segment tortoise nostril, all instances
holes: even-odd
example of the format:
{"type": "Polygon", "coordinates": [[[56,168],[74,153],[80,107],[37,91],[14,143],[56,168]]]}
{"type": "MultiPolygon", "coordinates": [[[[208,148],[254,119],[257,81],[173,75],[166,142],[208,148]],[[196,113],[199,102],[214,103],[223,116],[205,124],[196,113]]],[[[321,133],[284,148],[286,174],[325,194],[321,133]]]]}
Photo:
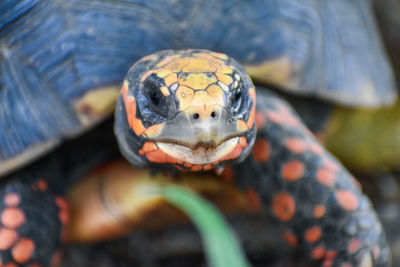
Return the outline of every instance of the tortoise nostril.
{"type": "Polygon", "coordinates": [[[216,117],[216,112],[214,111],[211,113],[211,117],[214,118],[216,117]]]}
{"type": "Polygon", "coordinates": [[[194,118],[195,120],[199,118],[199,114],[197,113],[196,112],[193,116],[193,120],[194,118]]]}

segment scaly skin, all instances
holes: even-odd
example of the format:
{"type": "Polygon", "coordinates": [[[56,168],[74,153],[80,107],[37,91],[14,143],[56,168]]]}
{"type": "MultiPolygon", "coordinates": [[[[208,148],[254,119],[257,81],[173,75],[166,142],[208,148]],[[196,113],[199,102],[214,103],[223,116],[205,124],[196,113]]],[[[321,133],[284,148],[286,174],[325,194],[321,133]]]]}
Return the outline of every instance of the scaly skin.
{"type": "Polygon", "coordinates": [[[282,235],[291,246],[298,246],[311,258],[322,261],[322,266],[364,267],[369,266],[390,266],[390,252],[380,223],[368,199],[361,191],[360,185],[342,165],[322,147],[287,104],[275,95],[265,90],[257,90],[257,138],[251,155],[243,163],[233,166],[231,170],[226,170],[225,175],[231,173],[235,183],[245,188],[254,190],[262,205],[264,212],[276,220],[282,228],[282,235]]]}
{"type": "MultiPolygon", "coordinates": [[[[147,57],[132,67],[123,86],[116,112],[116,134],[123,153],[131,163],[142,166],[190,171],[226,168],[222,175],[253,194],[253,199],[258,199],[265,213],[276,219],[283,231],[283,236],[292,246],[298,246],[310,257],[321,262],[323,267],[335,266],[346,267],[390,266],[390,252],[385,240],[383,230],[369,201],[362,193],[357,182],[314,138],[286,103],[266,90],[259,90],[255,109],[255,90],[246,73],[235,61],[224,55],[201,50],[176,51],[178,60],[159,63],[157,56],[175,52],[169,51],[147,57]],[[156,74],[148,67],[158,63],[156,74]],[[233,140],[227,147],[221,148],[227,140],[233,140]],[[193,153],[188,152],[188,147],[193,149],[193,153]],[[257,139],[254,131],[258,128],[257,139]],[[160,103],[170,104],[163,107],[160,103]]],[[[67,185],[63,179],[64,173],[50,172],[53,176],[43,176],[38,172],[28,169],[1,181],[0,192],[0,248],[1,264],[7,266],[48,266],[58,258],[57,250],[61,242],[63,224],[68,220],[67,204],[60,196],[67,185]]],[[[90,152],[87,156],[72,150],[69,154],[71,161],[95,159],[98,155],[90,152]]],[[[100,140],[96,143],[107,147],[107,142],[100,140]]]]}

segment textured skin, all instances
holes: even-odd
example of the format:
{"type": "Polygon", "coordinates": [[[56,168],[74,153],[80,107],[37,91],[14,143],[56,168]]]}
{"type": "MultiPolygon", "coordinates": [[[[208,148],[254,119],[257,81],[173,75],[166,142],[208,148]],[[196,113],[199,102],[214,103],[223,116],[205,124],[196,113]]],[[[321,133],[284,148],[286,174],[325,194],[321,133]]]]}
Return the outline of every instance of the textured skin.
{"type": "Polygon", "coordinates": [[[153,169],[159,168],[183,171],[200,171],[209,170],[242,161],[249,154],[255,139],[255,88],[250,78],[241,66],[233,59],[225,55],[205,50],[191,49],[178,51],[172,50],[165,50],[144,57],[132,66],[123,83],[115,114],[116,122],[114,129],[121,151],[131,164],[138,167],[145,167],[153,169]],[[227,148],[224,144],[231,142],[227,148]]]}
{"type": "Polygon", "coordinates": [[[67,142],[56,151],[51,153],[28,167],[0,180],[0,266],[13,267],[17,266],[34,267],[45,267],[49,266],[56,267],[61,258],[61,250],[64,233],[63,229],[68,220],[67,202],[63,198],[69,186],[78,180],[92,168],[118,155],[118,149],[112,131],[112,120],[79,139],[67,142]]]}
{"type": "Polygon", "coordinates": [[[357,105],[380,105],[392,102],[395,95],[390,68],[387,63],[379,40],[368,0],[306,0],[216,1],[212,0],[195,2],[190,4],[186,1],[113,1],[77,0],[73,1],[49,0],[5,0],[0,3],[0,139],[0,175],[37,155],[42,154],[64,138],[78,133],[91,125],[86,125],[80,120],[77,102],[85,93],[102,86],[120,83],[129,66],[144,55],[163,49],[204,48],[226,53],[234,57],[253,70],[255,76],[262,77],[264,82],[272,83],[291,92],[316,96],[357,105]],[[12,163],[3,163],[20,155],[28,149],[37,149],[12,163]]]}
{"type": "Polygon", "coordinates": [[[67,204],[64,198],[48,192],[48,185],[46,181],[42,179],[38,179],[30,174],[19,173],[17,177],[12,177],[4,180],[1,186],[0,197],[1,201],[0,208],[1,215],[0,240],[0,255],[2,266],[50,266],[50,264],[57,266],[61,255],[59,251],[61,245],[63,225],[68,221],[67,204]]]}
{"type": "Polygon", "coordinates": [[[390,254],[381,225],[368,199],[362,192],[359,184],[340,163],[321,146],[288,105],[274,94],[270,93],[265,90],[257,90],[257,137],[252,154],[243,163],[226,170],[224,175],[247,190],[254,190],[254,194],[262,206],[264,211],[278,222],[282,229],[282,235],[291,246],[299,246],[310,258],[323,261],[323,266],[390,266],[390,254]]]}

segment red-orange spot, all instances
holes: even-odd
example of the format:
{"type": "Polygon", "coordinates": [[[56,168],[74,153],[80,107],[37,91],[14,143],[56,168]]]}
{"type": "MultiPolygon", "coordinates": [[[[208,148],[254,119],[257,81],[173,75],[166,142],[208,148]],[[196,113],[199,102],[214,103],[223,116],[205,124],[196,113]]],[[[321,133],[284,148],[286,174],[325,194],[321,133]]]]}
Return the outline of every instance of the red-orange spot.
{"type": "Polygon", "coordinates": [[[257,111],[255,115],[256,126],[258,130],[259,129],[264,126],[264,125],[266,122],[266,117],[263,112],[257,111]]]}
{"type": "Polygon", "coordinates": [[[310,243],[314,243],[320,240],[322,233],[321,228],[317,226],[313,226],[315,227],[312,227],[306,231],[304,236],[306,241],[310,243]]]}
{"type": "Polygon", "coordinates": [[[6,205],[11,206],[17,206],[20,202],[20,196],[16,193],[8,193],[5,197],[5,201],[6,205]]]}
{"type": "Polygon", "coordinates": [[[336,193],[336,197],[340,206],[344,209],[348,211],[352,211],[356,210],[359,206],[359,202],[357,198],[352,192],[345,190],[338,190],[336,193]]]}
{"type": "Polygon", "coordinates": [[[250,202],[256,210],[261,211],[262,207],[262,205],[258,194],[252,189],[247,189],[246,193],[250,202]]]}
{"type": "Polygon", "coordinates": [[[296,138],[291,138],[286,140],[285,145],[288,149],[294,153],[302,153],[307,150],[307,145],[303,140],[296,138]]]}
{"type": "Polygon", "coordinates": [[[326,254],[325,257],[329,259],[333,259],[337,257],[338,255],[338,253],[337,252],[332,250],[328,250],[327,252],[326,250],[326,254]]]}
{"type": "Polygon", "coordinates": [[[323,258],[325,254],[325,250],[322,246],[318,246],[313,249],[311,254],[312,254],[313,259],[318,260],[323,258]]]}
{"type": "Polygon", "coordinates": [[[328,187],[332,187],[334,185],[335,181],[335,174],[332,170],[324,168],[322,168],[318,170],[316,176],[318,181],[322,184],[328,187]]]}
{"type": "Polygon", "coordinates": [[[0,250],[8,250],[16,240],[18,235],[16,231],[11,229],[8,229],[3,227],[1,228],[0,229],[0,250]]]}
{"type": "Polygon", "coordinates": [[[47,190],[48,185],[46,181],[42,179],[40,179],[39,181],[38,179],[37,185],[39,189],[39,190],[43,192],[47,190]]]}
{"type": "Polygon", "coordinates": [[[68,203],[65,198],[61,197],[56,197],[55,200],[56,205],[61,209],[67,209],[68,207],[68,203]]]}
{"type": "Polygon", "coordinates": [[[69,215],[68,210],[62,209],[60,209],[58,214],[59,218],[59,219],[63,225],[67,224],[69,220],[69,215]]]}
{"type": "Polygon", "coordinates": [[[140,155],[142,155],[149,152],[157,150],[157,146],[152,142],[145,142],[142,148],[139,152],[140,155]]]}
{"type": "Polygon", "coordinates": [[[326,211],[325,207],[321,205],[318,205],[314,208],[313,217],[317,219],[321,218],[325,215],[326,211]]]}
{"type": "Polygon", "coordinates": [[[340,166],[339,168],[338,164],[334,163],[335,162],[329,161],[328,160],[324,163],[324,167],[327,169],[329,169],[335,172],[340,170],[340,166]]]}
{"type": "Polygon", "coordinates": [[[323,148],[321,147],[322,146],[316,143],[311,143],[309,147],[309,149],[313,152],[318,155],[322,155],[324,152],[323,148]]]}
{"type": "Polygon", "coordinates": [[[60,265],[62,257],[62,255],[61,251],[56,251],[58,252],[55,252],[51,260],[50,266],[53,267],[58,267],[60,265]]]}
{"type": "Polygon", "coordinates": [[[357,251],[361,243],[359,239],[355,239],[353,240],[349,243],[348,248],[349,253],[353,254],[354,253],[357,251]]]}
{"type": "Polygon", "coordinates": [[[259,162],[262,163],[268,160],[270,153],[270,147],[268,143],[265,139],[263,139],[259,138],[261,139],[257,139],[253,147],[252,154],[255,159],[259,162]]]}
{"type": "Polygon", "coordinates": [[[283,192],[276,194],[273,199],[273,211],[275,215],[279,220],[284,221],[289,221],[294,216],[296,208],[295,203],[295,202],[292,197],[288,194],[283,192]]]}
{"type": "Polygon", "coordinates": [[[231,166],[226,166],[223,171],[221,175],[221,179],[226,182],[232,183],[234,180],[234,174],[233,170],[231,166]]]}
{"type": "Polygon", "coordinates": [[[304,175],[304,164],[296,159],[285,164],[282,169],[282,174],[283,178],[289,181],[294,181],[300,178],[304,175]]]}
{"type": "Polygon", "coordinates": [[[34,243],[31,239],[27,238],[21,238],[13,247],[11,253],[14,260],[19,263],[24,263],[28,261],[31,257],[34,251],[35,247],[34,243]]]}
{"type": "Polygon", "coordinates": [[[25,216],[23,212],[19,208],[13,207],[8,207],[2,212],[1,217],[1,222],[2,222],[4,226],[15,229],[16,228],[20,227],[25,221],[25,216]]]}
{"type": "Polygon", "coordinates": [[[284,231],[282,235],[286,242],[292,247],[296,247],[298,244],[298,239],[294,233],[288,231],[284,231]]]}

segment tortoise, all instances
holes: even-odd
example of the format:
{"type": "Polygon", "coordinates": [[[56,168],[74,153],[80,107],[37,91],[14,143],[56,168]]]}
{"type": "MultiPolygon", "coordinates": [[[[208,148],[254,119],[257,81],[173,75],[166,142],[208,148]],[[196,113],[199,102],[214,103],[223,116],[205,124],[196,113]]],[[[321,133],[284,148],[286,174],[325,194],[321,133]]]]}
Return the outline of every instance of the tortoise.
{"type": "MultiPolygon", "coordinates": [[[[8,176],[2,179],[1,193],[2,197],[1,264],[27,265],[36,264],[47,266],[60,243],[63,223],[67,221],[66,202],[58,195],[69,182],[59,177],[44,179],[30,168],[12,173],[57,145],[63,138],[75,136],[96,124],[109,114],[118,98],[115,129],[123,154],[138,167],[151,166],[153,170],[190,171],[217,169],[241,187],[252,189],[267,213],[278,220],[290,245],[299,244],[306,255],[324,261],[325,266],[389,266],[390,252],[376,214],[352,177],[331,155],[322,148],[285,101],[262,86],[258,87],[256,106],[254,88],[244,69],[257,81],[295,94],[311,96],[355,106],[379,106],[394,103],[396,96],[392,74],[380,41],[368,1],[308,1],[257,1],[250,4],[245,1],[187,3],[183,2],[101,1],[28,1],[8,1],[2,4],[5,11],[1,16],[1,86],[0,173],[8,176]],[[174,140],[180,128],[173,125],[185,125],[183,114],[174,117],[184,103],[183,95],[191,95],[197,89],[205,95],[204,80],[215,92],[195,99],[207,107],[206,99],[219,100],[218,109],[207,114],[199,110],[191,113],[193,122],[225,118],[211,127],[224,126],[225,138],[191,140],[196,133],[179,132],[185,142],[174,140]],[[169,151],[174,150],[172,158],[161,152],[159,145],[143,137],[160,135],[167,141],[160,145],[169,151]],[[119,85],[133,62],[158,50],[164,51],[145,57],[131,68],[119,94],[119,85]],[[186,89],[176,105],[172,102],[173,91],[186,89]],[[200,150],[202,155],[214,159],[209,161],[196,157],[200,150]],[[190,163],[185,163],[180,154],[190,158],[190,163]],[[221,149],[211,155],[207,150],[221,149]],[[194,68],[185,71],[185,63],[194,68]],[[147,89],[136,90],[134,84],[147,89]],[[236,58],[244,67],[225,54],[236,58]],[[194,153],[186,148],[201,149],[194,153]],[[189,49],[197,49],[172,51],[167,49],[189,49]]],[[[314,129],[321,129],[327,116],[310,120],[314,129]]]]}

